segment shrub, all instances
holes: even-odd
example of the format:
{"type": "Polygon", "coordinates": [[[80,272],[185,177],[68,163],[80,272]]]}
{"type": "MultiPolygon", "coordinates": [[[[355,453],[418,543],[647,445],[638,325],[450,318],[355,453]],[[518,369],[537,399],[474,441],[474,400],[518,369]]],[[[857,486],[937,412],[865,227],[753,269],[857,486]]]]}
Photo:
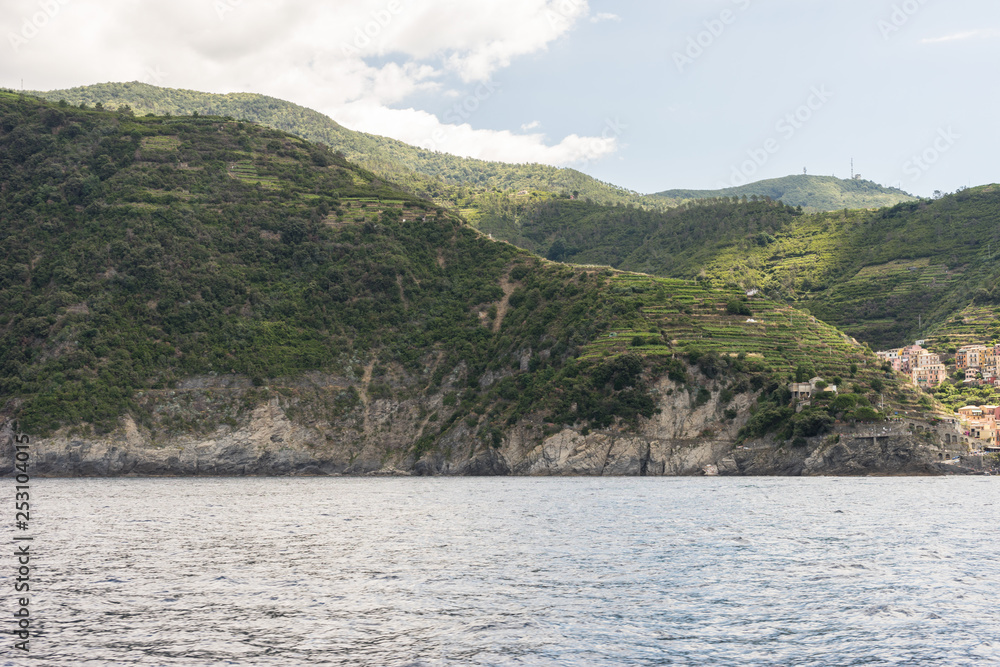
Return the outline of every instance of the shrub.
{"type": "Polygon", "coordinates": [[[811,410],[798,414],[792,421],[792,435],[799,437],[812,437],[820,435],[828,431],[832,425],[834,420],[825,410],[811,410]]]}
{"type": "Polygon", "coordinates": [[[738,299],[730,299],[726,305],[726,310],[728,314],[735,315],[752,316],[753,312],[745,301],[738,299]]]}
{"type": "Polygon", "coordinates": [[[696,404],[699,406],[705,405],[711,398],[711,392],[707,388],[701,387],[698,392],[696,399],[696,404]]]}
{"type": "Polygon", "coordinates": [[[772,403],[766,403],[759,406],[757,411],[746,425],[741,430],[741,437],[761,437],[774,430],[778,426],[794,414],[794,411],[790,408],[782,406],[778,406],[772,403]]]}
{"type": "Polygon", "coordinates": [[[863,406],[854,410],[849,414],[849,418],[859,421],[877,421],[881,418],[878,412],[874,408],[863,406]]]}

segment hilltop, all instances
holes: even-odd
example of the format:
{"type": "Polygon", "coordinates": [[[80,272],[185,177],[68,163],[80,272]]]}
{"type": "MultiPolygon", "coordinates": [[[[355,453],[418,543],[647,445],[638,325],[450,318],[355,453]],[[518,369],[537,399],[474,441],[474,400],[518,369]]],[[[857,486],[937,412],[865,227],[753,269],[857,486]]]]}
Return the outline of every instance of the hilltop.
{"type": "Polygon", "coordinates": [[[888,410],[922,411],[920,397],[881,370],[871,352],[822,322],[761,297],[746,298],[739,289],[554,263],[482,235],[449,211],[397,188],[324,147],[282,132],[222,117],[147,117],[54,104],[0,92],[0,360],[0,404],[38,439],[43,471],[64,474],[214,474],[403,471],[458,474],[689,474],[730,455],[737,438],[762,438],[768,456],[756,462],[744,459],[732,470],[813,473],[917,470],[938,453],[937,444],[900,439],[905,455],[866,451],[864,466],[825,439],[836,419],[877,420],[876,399],[888,410]],[[788,379],[818,375],[844,381],[845,395],[822,399],[799,414],[789,406],[788,379]]]}
{"type": "Polygon", "coordinates": [[[886,188],[872,181],[859,179],[847,180],[829,176],[794,175],[781,178],[764,180],[741,186],[714,190],[669,190],[652,195],[677,204],[692,200],[724,198],[748,198],[752,197],[767,198],[810,211],[831,211],[843,209],[881,208],[916,200],[913,196],[896,188],[886,188]]]}
{"type": "Polygon", "coordinates": [[[109,108],[128,106],[138,115],[212,115],[245,120],[290,133],[311,141],[325,144],[349,160],[413,193],[449,206],[475,211],[478,196],[496,190],[517,192],[526,190],[555,193],[575,193],[601,203],[645,203],[651,206],[665,206],[663,202],[645,198],[637,193],[599,181],[577,170],[537,164],[518,165],[459,157],[410,145],[395,139],[349,130],[322,113],[277,98],[248,93],[215,94],[159,87],[137,82],[99,84],[62,90],[31,92],[36,96],[55,102],[64,100],[73,105],[102,105],[109,108]]]}

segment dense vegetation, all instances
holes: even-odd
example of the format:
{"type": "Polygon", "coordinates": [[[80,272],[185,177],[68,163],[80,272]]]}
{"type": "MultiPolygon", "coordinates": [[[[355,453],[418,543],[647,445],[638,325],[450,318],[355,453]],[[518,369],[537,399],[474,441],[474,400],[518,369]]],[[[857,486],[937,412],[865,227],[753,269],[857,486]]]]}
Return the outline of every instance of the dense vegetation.
{"type": "MultiPolygon", "coordinates": [[[[207,374],[240,374],[261,384],[315,370],[354,376],[370,362],[426,380],[425,392],[437,391],[447,377],[458,378],[460,390],[444,399],[456,409],[416,449],[428,449],[459,420],[496,445],[504,428],[535,414],[552,423],[600,427],[653,415],[653,381],[665,373],[689,389],[694,404],[710,390],[686,370],[688,361],[699,365],[701,378],[726,377],[738,388],[782,381],[806,358],[826,373],[858,371],[858,382],[872,381],[871,355],[829,327],[763,299],[729,308],[741,295],[696,283],[624,276],[545,262],[508,244],[491,241],[445,209],[405,193],[320,146],[272,129],[217,117],[136,117],[129,112],[82,109],[0,92],[0,402],[35,432],[81,422],[110,429],[122,413],[137,410],[137,392],[171,387],[180,379],[207,374]],[[745,308],[772,322],[747,336],[745,308]]],[[[377,392],[411,391],[385,383],[377,392]]]]}
{"type": "Polygon", "coordinates": [[[840,209],[880,208],[914,200],[914,197],[896,188],[887,188],[871,181],[859,179],[845,180],[830,176],[795,175],[781,178],[764,180],[745,185],[717,190],[669,190],[654,195],[668,200],[677,201],[756,196],[782,202],[790,206],[800,206],[809,211],[832,211],[840,209]]]}
{"type": "MultiPolygon", "coordinates": [[[[560,366],[607,321],[609,304],[578,286],[587,275],[561,266],[541,267],[536,260],[507,244],[491,243],[444,210],[400,192],[320,146],[259,126],[216,118],[136,118],[128,114],[45,105],[7,94],[0,101],[0,218],[3,222],[0,393],[24,401],[19,410],[26,424],[39,429],[80,421],[109,426],[141,389],[168,387],[179,378],[200,373],[239,373],[259,382],[312,369],[342,370],[351,358],[373,356],[416,372],[426,366],[427,355],[440,350],[446,357],[436,365],[435,381],[462,364],[473,390],[484,373],[510,367],[524,350],[548,351],[549,364],[560,366]],[[520,289],[511,296],[511,311],[496,336],[481,320],[478,309],[501,300],[500,278],[511,271],[520,289]]],[[[614,410],[614,390],[593,386],[593,394],[614,410]]],[[[520,395],[533,396],[530,385],[520,395]]]]}
{"type": "Polygon", "coordinates": [[[665,212],[648,211],[626,206],[608,207],[572,200],[524,201],[495,195],[477,222],[478,228],[560,261],[598,264],[680,278],[705,280],[714,286],[759,290],[774,298],[804,309],[877,348],[904,345],[916,339],[946,334],[957,325],[965,338],[982,341],[1000,334],[995,315],[1000,302],[1000,273],[993,258],[1000,250],[1000,187],[986,186],[959,192],[934,201],[911,202],[876,211],[861,210],[811,214],[772,200],[723,198],[689,203],[665,212]]]}
{"type": "Polygon", "coordinates": [[[662,213],[629,206],[606,207],[579,200],[559,199],[537,200],[495,195],[488,200],[475,224],[481,230],[557,261],[602,265],[669,276],[692,278],[735,239],[748,239],[767,244],[778,231],[787,228],[800,211],[782,204],[763,200],[744,201],[727,199],[688,203],[662,213]]]}
{"type": "Polygon", "coordinates": [[[578,171],[536,164],[509,164],[458,157],[409,145],[393,139],[349,130],[321,113],[278,99],[257,94],[237,93],[222,95],[163,88],[135,82],[101,84],[70,89],[32,93],[51,101],[65,100],[71,104],[102,105],[108,108],[129,107],[137,114],[178,115],[202,114],[237,118],[281,130],[315,142],[324,143],[353,162],[415,194],[452,206],[476,210],[479,196],[496,191],[518,192],[524,190],[552,193],[576,193],[602,203],[643,203],[648,206],[664,207],[667,203],[599,181],[578,171]]]}
{"type": "MultiPolygon", "coordinates": [[[[400,185],[405,191],[454,209],[482,231],[557,261],[604,265],[674,277],[707,279],[717,286],[732,285],[765,290],[771,297],[805,308],[875,347],[896,345],[927,334],[970,303],[970,288],[979,302],[996,299],[993,275],[982,285],[961,249],[935,246],[938,234],[921,222],[915,237],[905,231],[911,217],[928,205],[914,202],[895,207],[886,219],[880,212],[850,211],[846,208],[880,206],[911,199],[907,194],[865,181],[816,176],[793,176],[722,191],[669,191],[649,198],[601,183],[576,171],[537,165],[509,165],[458,158],[409,146],[397,141],[347,130],[322,114],[277,99],[251,94],[214,95],[127,82],[40,93],[49,99],[89,105],[128,106],[137,113],[178,114],[211,114],[251,120],[329,145],[382,179],[400,185]],[[844,209],[818,216],[800,215],[799,203],[806,208],[844,209]]],[[[956,212],[959,235],[949,239],[967,247],[991,235],[989,214],[956,212]]],[[[936,202],[931,208],[943,209],[948,202],[936,202]]]]}
{"type": "Polygon", "coordinates": [[[103,105],[109,108],[128,106],[138,114],[177,115],[201,114],[233,117],[279,129],[315,142],[324,143],[366,169],[421,196],[461,208],[474,217],[482,207],[485,196],[495,193],[513,194],[524,191],[543,197],[571,195],[606,205],[631,204],[656,211],[692,200],[722,197],[766,197],[811,210],[882,207],[914,199],[902,191],[862,180],[843,180],[832,177],[791,176],[718,191],[673,190],[646,196],[600,181],[578,171],[535,164],[507,164],[458,157],[412,146],[390,138],[348,130],[323,114],[285,101],[257,94],[237,93],[222,95],[163,88],[137,82],[100,84],[70,89],[32,93],[51,101],[65,100],[74,105],[103,105]]]}

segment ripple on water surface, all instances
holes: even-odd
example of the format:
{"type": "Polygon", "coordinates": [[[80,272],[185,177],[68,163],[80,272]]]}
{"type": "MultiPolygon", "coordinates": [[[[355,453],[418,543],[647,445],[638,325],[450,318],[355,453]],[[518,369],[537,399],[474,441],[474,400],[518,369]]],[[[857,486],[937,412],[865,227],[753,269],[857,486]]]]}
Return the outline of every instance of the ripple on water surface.
{"type": "MultiPolygon", "coordinates": [[[[982,665],[1000,662],[995,604],[1000,576],[991,566],[998,549],[992,514],[1000,497],[994,479],[251,479],[35,480],[31,489],[36,553],[32,607],[41,631],[31,644],[34,665],[493,665],[982,665]]],[[[11,586],[10,568],[3,568],[0,586],[11,586]]]]}

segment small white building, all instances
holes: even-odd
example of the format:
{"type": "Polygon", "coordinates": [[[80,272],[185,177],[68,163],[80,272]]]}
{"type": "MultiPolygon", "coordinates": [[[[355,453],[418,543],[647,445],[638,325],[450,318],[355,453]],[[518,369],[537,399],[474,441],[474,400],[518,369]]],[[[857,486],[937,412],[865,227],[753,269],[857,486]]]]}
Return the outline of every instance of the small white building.
{"type": "Polygon", "coordinates": [[[789,387],[793,399],[798,400],[810,400],[814,395],[822,392],[839,393],[837,385],[825,385],[825,382],[822,378],[816,377],[805,383],[792,383],[789,387]],[[818,387],[820,384],[824,384],[823,388],[818,387]]]}

